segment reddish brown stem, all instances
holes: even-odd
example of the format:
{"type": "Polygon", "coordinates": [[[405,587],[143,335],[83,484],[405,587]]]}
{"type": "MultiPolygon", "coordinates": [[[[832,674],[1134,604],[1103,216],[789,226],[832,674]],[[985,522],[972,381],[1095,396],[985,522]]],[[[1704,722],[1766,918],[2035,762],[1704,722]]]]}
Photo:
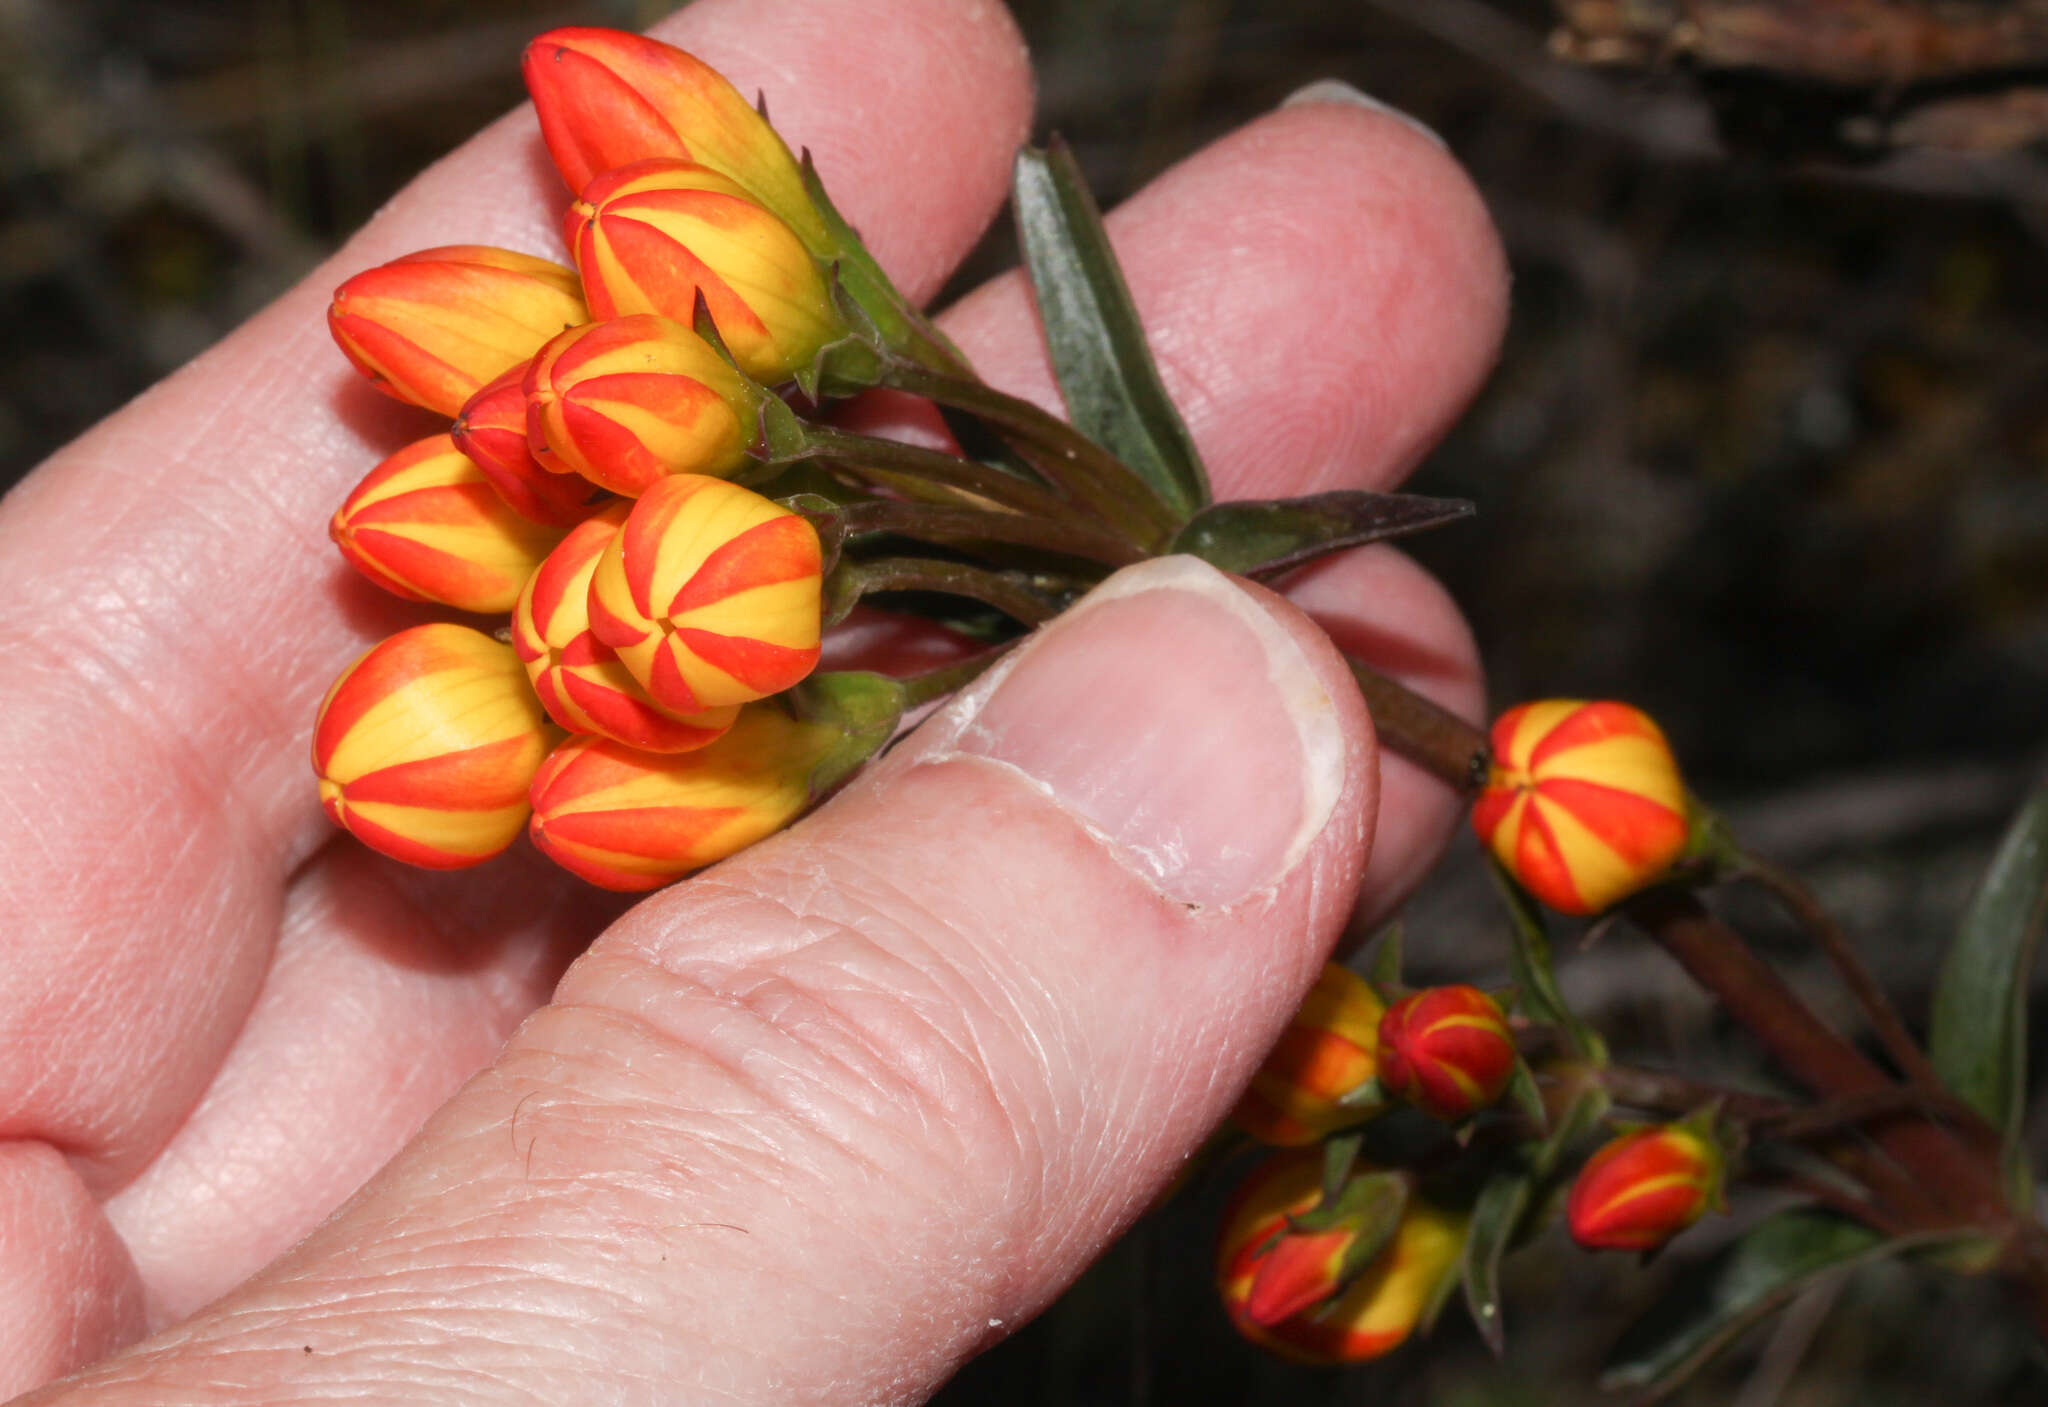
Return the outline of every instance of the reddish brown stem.
{"type": "Polygon", "coordinates": [[[1930,1090],[1942,1089],[1942,1080],[1911,1035],[1897,1011],[1843,931],[1801,880],[1771,863],[1745,854],[1738,873],[1762,885],[1780,902],[1827,956],[1860,1006],[1895,1065],[1911,1084],[1930,1090]]]}
{"type": "Polygon", "coordinates": [[[1463,794],[1475,792],[1485,783],[1490,764],[1490,748],[1486,734],[1456,715],[1357,660],[1347,658],[1383,744],[1426,769],[1463,794]]]}
{"type": "MultiPolygon", "coordinates": [[[[1739,935],[1713,917],[1693,895],[1669,886],[1642,893],[1626,903],[1625,912],[1726,1007],[1733,1017],[1755,1034],[1778,1063],[1816,1093],[1831,1098],[1858,1096],[1892,1087],[1883,1071],[1819,1019],[1774,970],[1760,960],[1739,935]]],[[[1873,1140],[1943,1206],[1964,1221],[1994,1229],[2012,1221],[1995,1172],[1941,1128],[1920,1118],[1885,1119],[1873,1129],[1873,1140]]]]}

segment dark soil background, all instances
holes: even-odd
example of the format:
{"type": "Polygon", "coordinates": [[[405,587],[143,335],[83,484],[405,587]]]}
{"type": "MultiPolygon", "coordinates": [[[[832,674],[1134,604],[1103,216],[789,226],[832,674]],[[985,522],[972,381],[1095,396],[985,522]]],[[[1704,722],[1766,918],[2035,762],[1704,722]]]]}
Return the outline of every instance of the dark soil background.
{"type": "MultiPolygon", "coordinates": [[[[1074,142],[1104,202],[1311,80],[1337,75],[1434,126],[1473,172],[1505,235],[1518,282],[1506,354],[1489,388],[1414,487],[1476,499],[1481,516],[1416,544],[1476,621],[1499,704],[1537,693],[1627,697],[1663,719],[1703,796],[1725,807],[1753,846],[1808,873],[1918,1021],[1941,943],[2002,820],[2048,759],[2048,166],[2032,155],[1816,158],[1867,97],[1802,91],[1754,76],[1705,80],[1676,66],[1646,77],[1591,74],[1548,57],[1544,0],[1010,0],[1038,55],[1042,127],[1074,142]]],[[[669,5],[603,0],[0,0],[0,485],[220,335],[292,281],[420,167],[520,98],[516,55],[533,32],[565,22],[642,26],[669,5]]],[[[1495,1365],[1454,1308],[1430,1345],[1346,1374],[1280,1366],[1237,1344],[1209,1299],[1206,1243],[1228,1174],[1146,1222],[1057,1308],[966,1372],[943,1400],[953,1404],[1428,1403],[1459,1407],[1589,1401],[1601,1354],[1672,1266],[1585,1261],[1549,1238],[1513,1262],[1508,1359],[1495,1365]]],[[[2048,1400],[2039,1354],[1988,1287],[1890,1269],[1811,1296],[1687,1391],[1692,1404],[1996,1404],[2048,1400]]],[[[1755,1077],[1750,1052],[1660,957],[1623,930],[1566,961],[1566,985],[1632,1054],[1755,1077]]],[[[1466,844],[1412,910],[1408,941],[1423,976],[1498,979],[1503,938],[1466,844]]],[[[1831,1011],[1843,1007],[1800,946],[1765,910],[1728,908],[1831,1011]]],[[[998,228],[961,277],[974,280],[1011,261],[1013,242],[998,228]]],[[[1693,1256],[1720,1234],[1703,1228],[1669,1260],[1693,1256]]]]}

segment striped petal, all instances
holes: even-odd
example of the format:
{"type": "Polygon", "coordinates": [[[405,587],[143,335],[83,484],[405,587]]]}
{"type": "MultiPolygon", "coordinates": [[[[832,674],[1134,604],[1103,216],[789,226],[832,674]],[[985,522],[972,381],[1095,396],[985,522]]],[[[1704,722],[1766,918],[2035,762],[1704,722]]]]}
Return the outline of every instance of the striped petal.
{"type": "Polygon", "coordinates": [[[486,385],[465,403],[449,434],[514,511],[533,521],[568,528],[588,517],[594,505],[607,498],[604,490],[583,477],[565,472],[549,472],[531,452],[527,434],[527,406],[523,385],[527,364],[521,363],[486,385]]]}
{"type": "Polygon", "coordinates": [[[739,367],[756,380],[769,384],[787,380],[844,332],[819,263],[788,226],[733,181],[705,167],[671,158],[637,162],[596,176],[583,190],[571,216],[572,249],[593,314],[601,319],[652,312],[689,325],[700,296],[739,367]]]}
{"type": "Polygon", "coordinates": [[[347,560],[378,585],[408,599],[431,601],[480,614],[511,610],[525,579],[562,537],[563,528],[535,522],[512,509],[479,467],[445,434],[415,442],[379,464],[346,499],[329,524],[330,536],[347,560]]]}
{"type": "Polygon", "coordinates": [[[1669,745],[1654,721],[1629,705],[1611,702],[1545,700],[1521,705],[1501,715],[1492,729],[1495,770],[1473,809],[1473,827],[1503,865],[1538,899],[1562,913],[1581,915],[1599,912],[1662,877],[1686,848],[1690,827],[1684,783],[1669,745]]]}
{"type": "Polygon", "coordinates": [[[818,253],[827,254],[830,244],[822,219],[805,190],[802,175],[788,148],[754,107],[716,71],[686,52],[636,34],[601,28],[562,28],[538,37],[525,52],[524,71],[547,147],[570,190],[579,191],[601,173],[649,158],[685,158],[726,176],[780,216],[818,253]]]}
{"type": "Polygon", "coordinates": [[[689,328],[659,316],[638,315],[589,324],[552,339],[534,358],[523,379],[529,448],[540,464],[630,496],[641,494],[661,479],[676,474],[726,475],[746,464],[758,421],[758,392],[689,328]]]}
{"type": "Polygon", "coordinates": [[[529,359],[545,340],[588,317],[576,272],[551,261],[485,246],[448,246],[422,251],[355,275],[338,287],[328,313],[330,332],[345,355],[373,384],[393,397],[453,417],[472,395],[503,372],[529,359]]]}
{"type": "Polygon", "coordinates": [[[1252,1080],[1231,1117],[1240,1127],[1267,1144],[1285,1147],[1305,1145],[1342,1126],[1362,1120],[1375,1110],[1345,1105],[1344,1099],[1377,1073],[1377,1029],[1386,1006],[1365,980],[1341,965],[1327,964],[1314,987],[1252,1080]]]}
{"type": "Polygon", "coordinates": [[[378,644],[352,664],[328,691],[316,722],[313,757],[322,805],[334,821],[383,854],[426,868],[455,868],[480,863],[508,847],[527,819],[530,782],[555,737],[511,648],[467,627],[436,623],[406,630],[378,644]]]}
{"type": "Polygon", "coordinates": [[[575,738],[554,750],[533,781],[531,835],[537,847],[563,867],[604,888],[626,891],[653,889],[733,853],[787,825],[810,803],[809,776],[829,739],[828,730],[797,723],[777,705],[763,704],[743,709],[728,733],[707,747],[679,754],[649,754],[603,738],[575,738]]]}
{"type": "Polygon", "coordinates": [[[817,664],[821,626],[822,560],[816,533],[804,518],[749,490],[703,476],[679,475],[661,480],[641,497],[597,564],[590,589],[590,624],[599,641],[613,649],[658,705],[682,715],[766,697],[800,682],[817,664]]]}
{"type": "Polygon", "coordinates": [[[739,713],[738,704],[678,718],[654,703],[613,652],[590,633],[588,618],[589,583],[603,550],[621,526],[631,505],[619,501],[571,531],[528,580],[512,613],[513,644],[544,707],[556,723],[574,733],[601,735],[642,750],[667,753],[703,748],[725,733],[739,713]]]}

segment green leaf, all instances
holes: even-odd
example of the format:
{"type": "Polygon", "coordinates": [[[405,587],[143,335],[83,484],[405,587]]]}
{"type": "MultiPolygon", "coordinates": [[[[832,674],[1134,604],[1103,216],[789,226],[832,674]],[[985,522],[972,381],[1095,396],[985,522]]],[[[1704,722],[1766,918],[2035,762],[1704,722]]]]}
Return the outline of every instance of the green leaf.
{"type": "Polygon", "coordinates": [[[1472,515],[1471,502],[1417,495],[1340,491],[1292,499],[1225,503],[1202,509],[1177,533],[1168,550],[1193,554],[1228,572],[1257,577],[1270,576],[1337,550],[1420,531],[1472,515]]]}
{"type": "Polygon", "coordinates": [[[1504,1327],[1500,1285],[1500,1266],[1507,1250],[1519,1239],[1538,1194],[1555,1173],[1564,1151],[1605,1115],[1609,1102],[1603,1090],[1595,1086],[1582,1090],[1544,1140],[1520,1146],[1512,1161],[1490,1176],[1476,1200],[1462,1258],[1462,1281],[1467,1307],[1484,1341],[1497,1357],[1505,1352],[1504,1327]]]}
{"type": "Polygon", "coordinates": [[[1641,1389],[1650,1400],[1668,1393],[1723,1348],[1824,1276],[1950,1239],[1946,1234],[1894,1239],[1832,1213],[1797,1207],[1768,1218],[1711,1257],[1686,1269],[1663,1299],[1624,1333],[1600,1385],[1607,1389],[1641,1389]]]}
{"type": "Polygon", "coordinates": [[[1597,1061],[1606,1057],[1602,1037],[1570,1009],[1556,983],[1545,924],[1533,900],[1501,865],[1489,856],[1489,867],[1509,916],[1514,943],[1510,956],[1511,969],[1521,1005],[1534,1017],[1558,1027],[1574,1054],[1597,1061]]]}
{"type": "Polygon", "coordinates": [[[1185,423],[1164,389],[1098,210],[1070,150],[1056,137],[1044,151],[1024,147],[1015,163],[1012,188],[1016,222],[1053,368],[1073,424],[1135,471],[1183,521],[1211,502],[1207,475],[1185,423]]]}
{"type": "Polygon", "coordinates": [[[2017,1194],[2016,1205],[2026,1206],[2028,1178],[2021,1141],[2027,1079],[2027,1001],[2030,977],[2048,914],[2048,786],[2038,787],[2011,822],[1978,886],[1944,961],[1933,1001],[1929,1054],[1934,1067],[1951,1089],[1988,1119],[2003,1135],[2007,1181],[2017,1194]]]}

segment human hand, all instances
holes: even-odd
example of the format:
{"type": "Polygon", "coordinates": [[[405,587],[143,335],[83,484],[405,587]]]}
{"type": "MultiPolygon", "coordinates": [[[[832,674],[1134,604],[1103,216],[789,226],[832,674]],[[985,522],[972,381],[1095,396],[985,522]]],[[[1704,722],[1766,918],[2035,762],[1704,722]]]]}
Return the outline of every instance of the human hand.
{"type": "MultiPolygon", "coordinates": [[[[326,515],[370,462],[433,426],[354,379],[327,340],[320,311],[344,274],[416,248],[463,239],[547,252],[560,195],[525,111],[493,127],[412,185],[323,270],[211,352],[54,458],[1,505],[0,795],[13,819],[0,858],[11,945],[0,1005],[0,1390],[22,1390],[164,1329],[35,1401],[227,1403],[342,1394],[407,1400],[912,1400],[1071,1280],[1218,1119],[1312,977],[1355,900],[1383,908],[1422,873],[1454,818],[1451,797],[1398,759],[1381,760],[1338,657],[1294,609],[1184,562],[1126,572],[809,821],[625,913],[524,852],[463,876],[417,874],[333,839],[305,767],[319,692],[368,641],[424,617],[353,578],[321,541],[326,515]]],[[[1110,222],[1164,370],[1224,498],[1391,485],[1448,424],[1490,364],[1505,307],[1502,263],[1482,209],[1448,157],[1423,134],[1367,107],[1321,102],[1279,111],[1165,175],[1110,222]]],[[[657,31],[760,89],[904,290],[928,297],[996,210],[1029,113],[1027,62],[1001,9],[984,3],[701,0],[657,31]]],[[[1477,663],[1454,608],[1405,557],[1376,547],[1321,563],[1288,590],[1342,645],[1455,709],[1477,708],[1477,663]]],[[[1025,286],[1011,276],[970,296],[944,324],[990,381],[1056,406],[1025,286]]]]}

